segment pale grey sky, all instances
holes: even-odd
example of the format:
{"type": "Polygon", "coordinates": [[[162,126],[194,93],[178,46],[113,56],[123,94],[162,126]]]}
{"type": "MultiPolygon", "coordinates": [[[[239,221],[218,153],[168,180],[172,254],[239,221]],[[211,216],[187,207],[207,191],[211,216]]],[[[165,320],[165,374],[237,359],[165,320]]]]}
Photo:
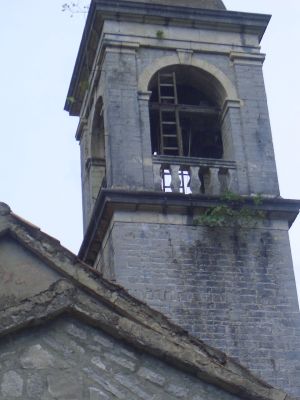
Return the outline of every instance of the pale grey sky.
{"type": "MultiPolygon", "coordinates": [[[[82,240],[79,149],[74,137],[78,120],[62,111],[81,36],[85,17],[81,15],[71,18],[61,11],[62,0],[10,0],[1,5],[0,24],[0,38],[1,60],[0,66],[1,86],[0,107],[1,121],[0,172],[0,200],[8,203],[15,212],[41,227],[45,232],[56,237],[67,247],[76,253],[82,240]]],[[[300,170],[300,134],[299,121],[300,111],[298,99],[300,91],[300,58],[299,53],[300,29],[300,0],[287,0],[283,2],[275,0],[224,0],[226,6],[232,10],[273,14],[272,19],[262,43],[262,51],[267,53],[264,70],[281,192],[282,197],[300,199],[300,184],[298,175],[300,170]]],[[[290,231],[296,275],[300,291],[300,216],[290,231]]]]}

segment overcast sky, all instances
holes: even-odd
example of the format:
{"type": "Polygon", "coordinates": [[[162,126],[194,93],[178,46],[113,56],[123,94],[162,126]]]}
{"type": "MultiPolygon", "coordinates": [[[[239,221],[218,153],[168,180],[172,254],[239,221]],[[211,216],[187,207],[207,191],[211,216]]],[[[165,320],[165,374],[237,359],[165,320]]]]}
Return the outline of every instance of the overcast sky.
{"type": "MultiPolygon", "coordinates": [[[[0,39],[1,61],[0,65],[1,87],[0,105],[1,125],[0,166],[0,200],[9,204],[14,211],[42,228],[45,232],[56,237],[67,247],[76,253],[82,239],[79,149],[74,137],[78,121],[63,111],[63,107],[81,37],[85,15],[77,15],[73,19],[61,11],[62,0],[11,0],[1,3],[0,22],[0,39]]],[[[262,51],[267,53],[264,70],[281,192],[282,197],[300,199],[300,130],[299,125],[300,109],[299,104],[300,82],[299,76],[300,66],[299,46],[300,36],[300,0],[287,0],[283,2],[275,0],[225,0],[225,4],[231,10],[273,14],[273,17],[262,43],[262,51]]],[[[290,232],[296,274],[300,290],[300,216],[290,232]]]]}

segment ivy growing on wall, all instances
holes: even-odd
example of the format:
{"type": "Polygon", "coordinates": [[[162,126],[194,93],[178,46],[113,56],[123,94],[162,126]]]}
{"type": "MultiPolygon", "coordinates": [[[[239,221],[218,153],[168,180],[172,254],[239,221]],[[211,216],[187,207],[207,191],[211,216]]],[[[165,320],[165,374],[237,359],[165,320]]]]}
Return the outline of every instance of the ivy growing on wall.
{"type": "Polygon", "coordinates": [[[248,226],[254,227],[260,219],[265,218],[265,211],[256,209],[252,206],[258,206],[262,204],[262,197],[258,195],[251,197],[251,202],[249,205],[249,197],[246,205],[246,198],[231,192],[226,192],[221,198],[222,204],[219,204],[213,207],[208,208],[204,213],[193,220],[194,225],[206,225],[210,227],[237,227],[248,226]]]}
{"type": "Polygon", "coordinates": [[[160,30],[159,29],[156,33],[156,36],[158,40],[160,40],[164,39],[164,31],[160,30]]]}

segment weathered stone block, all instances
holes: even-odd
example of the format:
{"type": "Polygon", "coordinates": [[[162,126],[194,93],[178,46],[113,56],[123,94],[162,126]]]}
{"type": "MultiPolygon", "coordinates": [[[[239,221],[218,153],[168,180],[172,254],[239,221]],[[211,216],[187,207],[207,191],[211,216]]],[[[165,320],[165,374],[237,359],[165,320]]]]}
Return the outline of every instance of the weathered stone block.
{"type": "Polygon", "coordinates": [[[48,376],[47,380],[48,382],[48,390],[50,394],[55,398],[61,398],[65,400],[82,400],[83,387],[82,383],[83,383],[79,376],[75,376],[68,372],[62,372],[62,370],[59,374],[55,374],[55,376],[48,376]]]}
{"type": "Polygon", "coordinates": [[[50,354],[47,350],[43,349],[41,345],[37,343],[37,345],[32,346],[21,356],[20,361],[21,364],[24,369],[46,369],[52,367],[56,364],[56,361],[52,354],[50,354]]]}
{"type": "Polygon", "coordinates": [[[20,398],[22,397],[23,391],[24,381],[22,377],[17,373],[14,371],[9,371],[5,373],[4,373],[1,384],[1,391],[3,398],[4,399],[9,397],[20,398]]]}

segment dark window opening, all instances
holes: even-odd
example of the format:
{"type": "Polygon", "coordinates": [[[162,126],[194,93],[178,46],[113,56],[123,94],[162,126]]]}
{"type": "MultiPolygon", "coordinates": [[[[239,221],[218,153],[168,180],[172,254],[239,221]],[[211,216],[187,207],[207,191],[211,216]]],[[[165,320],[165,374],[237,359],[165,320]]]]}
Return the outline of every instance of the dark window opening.
{"type": "Polygon", "coordinates": [[[221,159],[223,155],[223,146],[219,119],[220,115],[219,109],[214,99],[205,94],[209,91],[209,85],[206,81],[202,88],[198,83],[199,77],[192,66],[190,72],[188,67],[177,66],[162,70],[155,75],[150,84],[150,89],[152,93],[150,100],[150,121],[151,131],[152,153],[164,155],[209,158],[221,159]]]}
{"type": "Polygon", "coordinates": [[[92,202],[95,202],[101,188],[106,186],[106,170],[105,147],[105,138],[104,115],[104,111],[102,98],[99,98],[96,104],[94,112],[94,117],[92,126],[91,139],[91,147],[90,151],[91,157],[87,161],[87,165],[89,172],[90,191],[92,198],[92,202]]]}

